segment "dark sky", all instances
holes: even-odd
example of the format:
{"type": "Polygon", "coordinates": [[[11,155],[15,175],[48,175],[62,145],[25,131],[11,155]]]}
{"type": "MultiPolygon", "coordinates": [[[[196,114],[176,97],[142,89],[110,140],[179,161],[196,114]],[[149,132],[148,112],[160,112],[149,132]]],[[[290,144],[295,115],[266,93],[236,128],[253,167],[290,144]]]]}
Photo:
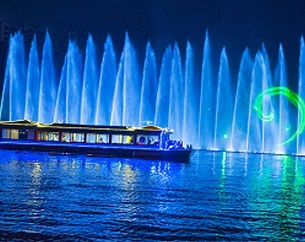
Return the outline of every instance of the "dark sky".
{"type": "Polygon", "coordinates": [[[299,47],[300,37],[305,31],[305,0],[299,0],[159,0],[0,0],[0,12],[6,12],[23,18],[30,23],[42,27],[54,26],[62,36],[77,38],[81,47],[85,43],[88,33],[92,33],[96,43],[102,47],[107,34],[111,34],[118,53],[120,52],[124,39],[125,31],[128,31],[130,38],[141,55],[149,39],[157,53],[161,55],[167,45],[177,41],[181,49],[185,48],[186,40],[190,41],[198,55],[202,55],[202,48],[205,36],[205,30],[209,30],[211,43],[216,58],[218,58],[222,47],[226,46],[228,57],[233,70],[237,70],[242,51],[249,46],[252,58],[264,42],[270,58],[272,67],[276,64],[278,47],[281,42],[283,45],[289,72],[295,79],[298,69],[299,47]]]}

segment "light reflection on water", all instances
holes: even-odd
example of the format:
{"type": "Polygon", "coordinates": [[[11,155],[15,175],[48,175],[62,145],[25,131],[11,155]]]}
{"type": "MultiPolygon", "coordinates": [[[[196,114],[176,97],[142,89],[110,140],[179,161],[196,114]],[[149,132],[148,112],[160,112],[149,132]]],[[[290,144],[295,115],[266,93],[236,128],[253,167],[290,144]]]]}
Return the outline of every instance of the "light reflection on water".
{"type": "Polygon", "coordinates": [[[136,240],[202,240],[272,240],[299,241],[305,234],[304,186],[305,182],[305,158],[282,156],[239,154],[218,152],[197,152],[189,164],[161,161],[147,161],[131,159],[116,159],[94,158],[82,156],[49,156],[45,154],[29,154],[1,151],[0,166],[0,222],[0,240],[28,240],[79,241],[117,240],[121,241],[136,240]]]}

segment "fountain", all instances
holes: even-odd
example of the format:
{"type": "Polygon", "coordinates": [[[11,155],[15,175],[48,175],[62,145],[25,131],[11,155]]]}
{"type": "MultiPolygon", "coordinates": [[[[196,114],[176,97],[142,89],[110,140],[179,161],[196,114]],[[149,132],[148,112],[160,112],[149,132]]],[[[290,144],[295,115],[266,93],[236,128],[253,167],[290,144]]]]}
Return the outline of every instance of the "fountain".
{"type": "Polygon", "coordinates": [[[27,74],[27,79],[26,83],[27,83],[25,102],[25,113],[24,115],[26,119],[33,120],[38,120],[38,108],[39,102],[40,80],[40,67],[38,55],[37,50],[37,43],[36,38],[35,36],[32,42],[29,57],[28,71],[29,70],[27,74]]]}
{"type": "MultiPolygon", "coordinates": [[[[54,67],[53,60],[53,54],[52,43],[48,31],[46,34],[42,57],[41,67],[40,82],[39,99],[38,116],[38,120],[42,120],[45,122],[49,123],[53,121],[53,117],[55,108],[55,103],[57,92],[57,84],[54,67]]],[[[32,86],[28,85],[28,90],[31,90],[32,86]]],[[[28,70],[29,72],[34,70],[28,70]]]]}
{"type": "Polygon", "coordinates": [[[155,55],[153,50],[152,49],[150,42],[149,41],[146,47],[146,54],[144,66],[143,70],[142,87],[141,91],[140,112],[140,124],[150,123],[154,123],[155,110],[156,104],[157,87],[158,81],[157,83],[156,62],[155,55]]]}
{"type": "Polygon", "coordinates": [[[139,77],[139,70],[138,63],[136,55],[134,48],[129,39],[128,33],[126,34],[125,43],[123,51],[121,55],[118,71],[116,79],[113,101],[110,124],[113,125],[132,125],[136,126],[139,125],[140,102],[141,88],[141,81],[139,77]]]}
{"type": "Polygon", "coordinates": [[[24,39],[22,34],[19,32],[10,37],[10,43],[5,74],[5,78],[3,86],[3,91],[1,101],[1,105],[0,109],[1,115],[1,120],[13,120],[23,118],[25,114],[25,110],[26,84],[26,69],[24,45],[24,39]]]}
{"type": "Polygon", "coordinates": [[[198,133],[198,138],[197,143],[195,143],[197,147],[201,148],[208,147],[213,147],[214,143],[215,114],[216,100],[215,102],[216,92],[216,78],[212,75],[211,54],[211,50],[208,33],[207,31],[204,46],[202,66],[200,97],[199,110],[198,133]]]}
{"type": "Polygon", "coordinates": [[[97,100],[97,104],[95,118],[95,123],[100,124],[110,124],[110,120],[112,108],[115,85],[117,70],[116,56],[113,47],[112,42],[110,36],[108,36],[104,46],[104,52],[100,70],[100,75],[98,87],[97,100]],[[107,89],[107,92],[103,91],[107,89]]]}
{"type": "Polygon", "coordinates": [[[96,49],[91,34],[89,36],[87,44],[85,64],[84,68],[83,81],[81,99],[81,123],[91,124],[95,124],[95,119],[97,99],[98,83],[98,77],[96,55],[96,49]]]}
{"type": "Polygon", "coordinates": [[[305,50],[304,39],[301,37],[299,68],[299,85],[296,91],[288,89],[287,73],[283,46],[279,47],[277,64],[274,72],[270,66],[267,51],[263,44],[252,60],[248,48],[243,52],[236,81],[231,78],[230,67],[225,47],[221,51],[219,66],[214,66],[211,61],[212,55],[208,32],[205,39],[202,58],[201,75],[195,73],[195,61],[192,45],[187,41],[184,59],[180,55],[181,47],[177,43],[166,47],[159,66],[152,45],[148,41],[143,64],[138,62],[136,51],[126,32],[125,41],[119,60],[109,35],[106,39],[101,63],[97,63],[98,58],[93,37],[89,35],[84,56],[74,40],[70,40],[60,75],[55,74],[51,39],[47,31],[40,61],[38,54],[36,37],[33,39],[29,53],[25,53],[23,36],[20,31],[11,36],[0,108],[0,120],[13,120],[25,118],[45,123],[56,122],[109,125],[140,125],[153,124],[175,130],[175,138],[182,137],[186,144],[192,143],[194,148],[254,152],[289,153],[305,155],[305,134],[302,132],[305,126],[305,105],[303,101],[305,94],[305,50]]]}

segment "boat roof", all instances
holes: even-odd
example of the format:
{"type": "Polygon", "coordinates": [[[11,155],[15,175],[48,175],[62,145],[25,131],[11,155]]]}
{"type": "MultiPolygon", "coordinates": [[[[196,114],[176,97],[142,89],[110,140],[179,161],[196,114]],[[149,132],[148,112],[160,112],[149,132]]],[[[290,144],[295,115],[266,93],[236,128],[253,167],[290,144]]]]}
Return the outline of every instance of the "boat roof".
{"type": "Polygon", "coordinates": [[[25,119],[20,119],[22,120],[8,121],[0,121],[0,126],[20,126],[31,127],[35,127],[37,126],[37,122],[25,119]]]}
{"type": "Polygon", "coordinates": [[[55,130],[59,129],[63,130],[80,131],[104,131],[108,132],[115,131],[121,132],[128,131],[134,132],[135,131],[142,133],[159,133],[163,131],[164,132],[172,133],[172,130],[169,130],[165,128],[160,128],[162,127],[152,125],[140,127],[128,126],[117,126],[95,125],[79,124],[57,123],[53,123],[49,124],[41,123],[25,119],[20,119],[22,120],[8,121],[0,121],[0,126],[6,126],[19,128],[20,127],[29,127],[46,129],[51,130],[55,130]]]}

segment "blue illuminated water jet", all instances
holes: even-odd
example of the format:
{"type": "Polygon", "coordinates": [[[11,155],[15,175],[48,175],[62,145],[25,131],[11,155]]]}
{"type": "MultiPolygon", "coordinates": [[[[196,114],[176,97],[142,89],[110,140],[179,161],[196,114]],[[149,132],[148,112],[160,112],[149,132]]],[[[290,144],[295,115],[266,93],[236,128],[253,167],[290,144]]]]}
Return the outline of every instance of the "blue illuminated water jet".
{"type": "Polygon", "coordinates": [[[2,95],[0,111],[2,120],[13,120],[20,119],[24,118],[25,110],[26,84],[26,67],[24,45],[24,38],[20,31],[16,33],[10,37],[10,44],[8,54],[5,74],[5,78],[2,95]]]}
{"type": "MultiPolygon", "coordinates": [[[[53,122],[54,118],[55,105],[57,92],[57,81],[55,75],[54,65],[53,60],[53,49],[51,40],[49,35],[47,31],[46,35],[43,50],[41,66],[40,81],[39,101],[38,116],[38,121],[42,122],[46,122],[48,123],[53,122]]],[[[19,103],[23,99],[19,98],[19,103]]]]}
{"type": "Polygon", "coordinates": [[[40,86],[40,67],[37,49],[37,45],[36,36],[34,36],[34,38],[32,42],[29,56],[29,60],[27,76],[27,82],[25,105],[25,113],[24,115],[26,119],[33,120],[38,120],[38,110],[40,86]]]}
{"type": "Polygon", "coordinates": [[[247,137],[248,133],[248,126],[244,124],[248,124],[249,112],[251,106],[249,105],[250,101],[251,81],[251,77],[253,66],[253,61],[250,56],[249,50],[247,49],[243,52],[240,65],[238,78],[235,99],[234,104],[232,125],[232,129],[231,133],[229,149],[233,150],[233,147],[238,150],[243,151],[247,150],[246,145],[246,141],[245,137],[247,137]]]}
{"type": "MultiPolygon", "coordinates": [[[[291,109],[289,103],[283,95],[282,94],[279,98],[278,102],[279,108],[278,113],[275,115],[278,115],[276,120],[278,124],[277,128],[277,132],[275,134],[275,143],[277,139],[281,141],[286,140],[290,137],[291,132],[291,127],[294,120],[297,120],[297,117],[288,111],[291,109]]],[[[274,85],[288,87],[287,73],[285,60],[284,53],[282,45],[280,45],[278,52],[278,60],[275,72],[274,81],[274,85]]],[[[295,123],[294,127],[295,125],[296,127],[296,121],[295,123]]],[[[284,147],[283,150],[284,152],[284,147]]]]}
{"type": "Polygon", "coordinates": [[[232,90],[233,90],[231,81],[230,77],[230,73],[226,51],[227,50],[223,49],[221,54],[220,61],[220,66],[218,76],[218,83],[216,101],[217,99],[216,106],[216,114],[214,134],[214,147],[221,150],[226,149],[228,141],[228,137],[231,132],[231,127],[228,123],[232,124],[233,110],[233,95],[232,90]]]}
{"type": "Polygon", "coordinates": [[[203,59],[202,64],[200,98],[199,111],[198,134],[198,140],[196,144],[197,147],[202,148],[211,147],[212,143],[214,146],[214,136],[215,118],[216,96],[216,92],[217,86],[212,72],[211,49],[208,33],[207,31],[206,38],[204,44],[203,59]]]}
{"type": "Polygon", "coordinates": [[[66,54],[61,72],[58,90],[55,108],[54,119],[54,121],[59,122],[66,122],[66,107],[67,107],[66,102],[66,98],[67,80],[67,54],[66,54]]]}
{"type": "Polygon", "coordinates": [[[71,40],[69,43],[67,55],[67,66],[66,89],[66,111],[65,109],[66,117],[66,123],[80,123],[81,115],[81,105],[83,77],[83,71],[82,56],[76,42],[71,40]]]}
{"type": "MultiPolygon", "coordinates": [[[[281,147],[275,145],[290,138],[300,125],[300,112],[297,105],[292,104],[283,94],[262,97],[262,114],[274,113],[275,117],[271,122],[264,122],[258,118],[257,111],[253,108],[256,98],[266,90],[275,86],[288,86],[287,73],[283,45],[279,47],[277,63],[273,71],[270,65],[268,55],[264,44],[257,52],[253,60],[247,47],[242,55],[236,82],[230,70],[229,59],[225,48],[215,56],[219,61],[219,66],[215,65],[208,32],[206,32],[202,56],[200,63],[190,42],[184,47],[176,43],[165,48],[162,57],[158,59],[151,43],[147,43],[144,59],[142,63],[127,33],[120,55],[116,53],[110,35],[105,40],[103,54],[99,57],[92,36],[88,36],[85,52],[80,50],[75,40],[70,39],[65,57],[59,75],[55,73],[51,38],[47,31],[40,60],[36,37],[33,40],[27,57],[22,33],[18,32],[10,37],[0,110],[1,120],[29,119],[45,123],[55,122],[112,125],[140,125],[153,124],[174,129],[175,138],[182,138],[186,144],[192,143],[195,148],[259,152],[273,152],[305,154],[305,133],[298,134],[297,138],[281,147]]],[[[305,99],[305,45],[301,37],[299,67],[298,93],[300,98],[305,99]]]]}
{"type": "Polygon", "coordinates": [[[95,120],[95,124],[104,124],[109,125],[111,116],[115,87],[117,71],[116,55],[114,51],[112,42],[110,36],[108,36],[105,43],[104,48],[104,52],[101,64],[100,71],[99,86],[98,84],[97,102],[95,120]]]}
{"type": "Polygon", "coordinates": [[[81,124],[95,124],[96,108],[97,99],[98,85],[98,76],[96,56],[96,48],[91,35],[90,34],[87,42],[86,55],[84,70],[83,78],[83,82],[81,98],[81,124]]]}
{"type": "Polygon", "coordinates": [[[167,47],[164,53],[162,60],[161,68],[158,87],[156,104],[155,117],[155,124],[157,124],[161,126],[162,127],[168,127],[169,109],[169,104],[170,100],[169,98],[170,82],[171,76],[172,54],[172,49],[171,47],[167,47]]]}
{"type": "Polygon", "coordinates": [[[140,110],[140,124],[146,125],[144,124],[146,123],[147,124],[154,123],[155,109],[156,105],[156,99],[157,89],[158,81],[157,83],[156,63],[155,54],[153,50],[152,49],[150,42],[147,43],[146,50],[145,61],[143,70],[142,87],[141,93],[140,110]]]}
{"type": "Polygon", "coordinates": [[[200,79],[196,78],[195,79],[194,60],[194,56],[193,49],[190,43],[187,42],[186,50],[185,67],[184,100],[183,107],[184,111],[183,128],[183,140],[188,140],[188,142],[192,144],[196,144],[197,140],[197,135],[190,136],[189,134],[198,134],[199,102],[200,89],[197,87],[200,86],[200,79]]]}
{"type": "Polygon", "coordinates": [[[126,35],[125,42],[123,51],[120,60],[118,72],[116,79],[116,82],[110,124],[113,125],[139,125],[139,107],[141,91],[141,81],[139,77],[139,70],[138,63],[136,55],[134,48],[129,39],[128,33],[126,35]]]}
{"type": "MultiPolygon", "coordinates": [[[[305,46],[304,39],[302,36],[301,41],[300,48],[299,67],[299,81],[298,92],[301,98],[302,97],[304,100],[305,96],[305,46]]],[[[305,154],[305,133],[303,133],[297,137],[297,153],[301,154],[305,154]]],[[[298,112],[297,124],[299,127],[300,123],[300,116],[298,112]]]]}
{"type": "Polygon", "coordinates": [[[183,78],[182,69],[181,58],[179,48],[177,43],[175,43],[173,50],[173,54],[171,70],[170,86],[169,95],[169,115],[168,126],[172,128],[177,131],[177,130],[181,131],[177,134],[177,132],[176,131],[175,135],[177,138],[181,137],[181,132],[183,128],[183,123],[182,125],[184,112],[183,106],[184,94],[184,82],[183,78]]]}
{"type": "MultiPolygon", "coordinates": [[[[258,151],[265,150],[265,129],[266,123],[259,120],[255,111],[252,107],[254,103],[255,98],[265,89],[269,86],[267,83],[268,79],[267,76],[268,76],[264,54],[260,50],[255,57],[251,78],[251,84],[249,105],[248,120],[247,126],[246,145],[246,150],[251,150],[258,151]]],[[[267,102],[265,99],[263,107],[265,113],[267,105],[267,102]]]]}

